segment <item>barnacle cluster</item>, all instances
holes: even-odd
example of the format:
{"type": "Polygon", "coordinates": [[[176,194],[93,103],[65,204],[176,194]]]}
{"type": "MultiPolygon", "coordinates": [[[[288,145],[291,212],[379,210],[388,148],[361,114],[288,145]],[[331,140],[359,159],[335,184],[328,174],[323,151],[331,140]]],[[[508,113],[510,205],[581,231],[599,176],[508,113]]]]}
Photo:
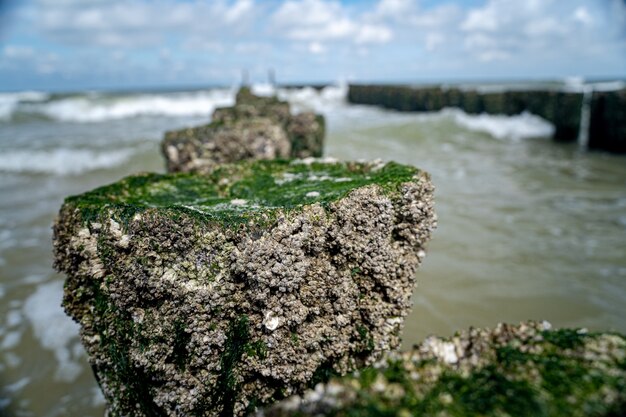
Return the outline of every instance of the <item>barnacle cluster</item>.
{"type": "Polygon", "coordinates": [[[429,175],[414,168],[391,163],[345,163],[310,159],[291,161],[258,161],[219,166],[208,175],[188,174],[140,174],[65,201],[55,227],[56,267],[67,274],[64,303],[66,311],[81,324],[81,336],[96,375],[109,404],[109,414],[143,416],[240,415],[293,394],[300,393],[317,382],[368,365],[399,344],[403,320],[410,311],[416,271],[436,223],[429,175]]]}

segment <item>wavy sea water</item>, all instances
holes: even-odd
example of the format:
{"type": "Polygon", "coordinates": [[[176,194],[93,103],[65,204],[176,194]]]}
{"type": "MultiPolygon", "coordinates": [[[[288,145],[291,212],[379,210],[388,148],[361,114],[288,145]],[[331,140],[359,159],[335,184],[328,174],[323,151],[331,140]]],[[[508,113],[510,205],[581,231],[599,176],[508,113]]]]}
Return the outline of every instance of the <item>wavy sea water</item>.
{"type": "MultiPolygon", "coordinates": [[[[344,159],[385,159],[415,165],[432,173],[440,222],[423,267],[418,272],[418,286],[414,297],[415,307],[405,326],[405,347],[420,341],[428,334],[447,335],[467,326],[492,326],[501,321],[516,322],[527,319],[548,320],[557,325],[626,332],[626,161],[623,156],[583,152],[575,145],[554,144],[549,138],[555,128],[543,119],[528,113],[513,116],[469,115],[453,108],[432,113],[406,114],[346,104],[346,86],[331,86],[319,91],[308,88],[277,91],[281,98],[289,100],[296,110],[312,109],[326,115],[328,127],[326,155],[344,159]]],[[[234,89],[210,89],[193,91],[117,93],[87,92],[61,95],[38,92],[0,93],[0,416],[102,416],[105,405],[78,339],[78,327],[61,310],[63,277],[52,270],[51,224],[65,196],[80,193],[138,171],[163,171],[164,165],[158,149],[164,131],[206,123],[215,107],[229,105],[234,102],[234,89]]],[[[254,86],[257,93],[269,93],[268,86],[254,86]]]]}

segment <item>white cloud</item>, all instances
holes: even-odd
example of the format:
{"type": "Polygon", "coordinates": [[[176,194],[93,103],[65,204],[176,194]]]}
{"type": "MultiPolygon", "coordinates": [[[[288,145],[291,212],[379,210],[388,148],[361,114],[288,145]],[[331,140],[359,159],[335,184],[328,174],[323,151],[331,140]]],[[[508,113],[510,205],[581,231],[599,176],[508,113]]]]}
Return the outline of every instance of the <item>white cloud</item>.
{"type": "Polygon", "coordinates": [[[254,5],[254,0],[238,0],[231,8],[227,10],[225,16],[225,20],[230,23],[234,23],[240,20],[253,11],[254,5]]]}
{"type": "Polygon", "coordinates": [[[471,10],[462,24],[461,28],[466,31],[483,31],[492,32],[497,30],[500,26],[500,20],[497,14],[498,13],[497,6],[492,6],[490,7],[486,7],[481,9],[471,10]]]}
{"type": "Polygon", "coordinates": [[[342,20],[345,13],[341,4],[335,1],[313,0],[290,0],[283,3],[274,14],[272,19],[276,25],[283,27],[291,27],[298,24],[309,27],[324,28],[338,20],[342,20]]]}
{"type": "Polygon", "coordinates": [[[6,45],[2,51],[3,60],[0,60],[0,68],[12,70],[22,70],[28,68],[32,68],[36,73],[43,74],[49,74],[57,71],[60,60],[58,54],[47,52],[39,52],[32,48],[27,46],[17,45],[6,45]]]}
{"type": "Polygon", "coordinates": [[[3,51],[3,55],[8,59],[20,59],[29,58],[34,55],[34,51],[31,47],[12,45],[6,45],[3,51]]]}
{"type": "Polygon", "coordinates": [[[425,42],[425,46],[427,51],[433,51],[439,47],[440,45],[444,44],[446,39],[444,35],[440,33],[434,32],[432,33],[428,33],[426,36],[425,42]]]}
{"type": "Polygon", "coordinates": [[[515,45],[504,45],[495,36],[479,33],[470,35],[466,38],[464,44],[467,50],[472,51],[479,60],[485,62],[505,60],[512,56],[511,51],[515,45]]]}
{"type": "Polygon", "coordinates": [[[324,77],[328,74],[366,74],[372,78],[401,77],[470,77],[492,71],[524,73],[534,71],[584,72],[575,68],[597,68],[618,74],[626,68],[626,3],[621,0],[483,0],[474,6],[460,0],[443,0],[438,3],[422,0],[370,0],[366,2],[329,0],[29,0],[20,10],[2,40],[5,47],[0,50],[0,67],[18,72],[49,73],[96,78],[108,74],[123,79],[143,79],[149,77],[157,82],[160,77],[176,79],[198,77],[239,75],[241,68],[275,67],[280,74],[288,74],[293,78],[324,77]],[[38,39],[35,44],[24,43],[22,39],[38,39]],[[47,52],[56,52],[57,60],[48,57],[47,52]]]}
{"type": "Polygon", "coordinates": [[[579,6],[573,13],[573,19],[581,23],[586,26],[590,26],[594,24],[594,19],[591,15],[587,8],[583,6],[579,6]]]}
{"type": "Polygon", "coordinates": [[[414,12],[417,6],[415,0],[381,0],[377,5],[375,10],[375,14],[380,17],[386,17],[399,18],[404,17],[414,12]]]}
{"type": "Polygon", "coordinates": [[[206,2],[178,2],[174,0],[158,0],[150,2],[139,0],[112,0],[105,2],[94,2],[66,0],[61,2],[54,2],[50,0],[37,0],[37,17],[34,22],[46,36],[66,44],[85,44],[122,47],[151,46],[159,46],[167,35],[175,35],[185,38],[198,38],[217,37],[226,31],[231,35],[239,33],[248,26],[255,11],[255,4],[253,0],[239,0],[232,2],[221,0],[206,2]]]}
{"type": "Polygon", "coordinates": [[[462,11],[458,6],[451,4],[445,4],[428,10],[421,10],[414,14],[408,17],[409,23],[413,26],[419,28],[436,29],[454,32],[459,25],[459,21],[462,17],[462,11]]]}
{"type": "Polygon", "coordinates": [[[393,34],[391,30],[385,26],[379,25],[369,25],[367,24],[360,27],[357,32],[355,38],[356,43],[361,44],[385,43],[389,42],[393,38],[393,34]]]}
{"type": "Polygon", "coordinates": [[[561,1],[555,0],[529,0],[522,2],[514,2],[510,0],[488,0],[483,6],[470,10],[460,25],[464,38],[463,44],[466,51],[481,61],[508,60],[523,60],[535,57],[578,56],[581,60],[586,55],[593,55],[611,38],[612,26],[618,26],[616,19],[608,16],[605,18],[613,24],[608,26],[604,34],[593,30],[594,23],[600,13],[607,11],[606,2],[601,0],[592,1],[576,0],[561,1]]]}
{"type": "Polygon", "coordinates": [[[279,33],[284,33],[287,38],[292,40],[319,43],[327,41],[347,41],[362,44],[387,43],[393,38],[392,30],[383,25],[366,23],[361,16],[350,16],[346,8],[336,1],[314,0],[291,0],[282,4],[273,15],[271,21],[275,31],[279,33]]]}
{"type": "Polygon", "coordinates": [[[311,42],[309,45],[308,50],[313,54],[321,54],[326,53],[327,49],[324,45],[319,42],[311,42]]]}

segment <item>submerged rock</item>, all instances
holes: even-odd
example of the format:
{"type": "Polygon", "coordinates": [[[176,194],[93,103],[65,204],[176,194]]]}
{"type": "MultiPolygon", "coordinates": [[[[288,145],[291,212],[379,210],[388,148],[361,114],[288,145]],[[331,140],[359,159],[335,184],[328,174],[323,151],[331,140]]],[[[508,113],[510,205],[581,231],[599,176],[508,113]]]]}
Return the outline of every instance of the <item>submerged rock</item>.
{"type": "Polygon", "coordinates": [[[416,271],[436,222],[429,175],[414,168],[396,164],[333,163],[310,159],[298,161],[264,161],[221,166],[209,174],[136,175],[84,194],[66,199],[54,228],[55,266],[67,275],[64,299],[65,311],[81,324],[81,334],[91,365],[108,402],[110,415],[142,416],[239,415],[300,392],[333,374],[342,374],[372,363],[399,344],[403,322],[410,309],[416,271]]]}
{"type": "Polygon", "coordinates": [[[478,416],[626,416],[626,338],[622,335],[606,333],[588,333],[584,330],[569,329],[551,330],[549,323],[528,322],[515,326],[500,324],[494,329],[471,329],[448,339],[431,337],[407,353],[393,353],[371,366],[344,377],[317,386],[300,397],[291,397],[258,415],[267,417],[302,416],[478,416]]]}
{"type": "Polygon", "coordinates": [[[244,118],[236,120],[226,125],[221,123],[212,123],[208,125],[166,133],[162,146],[162,150],[166,158],[167,172],[209,172],[219,164],[234,162],[244,160],[267,160],[279,158],[289,158],[291,153],[291,144],[284,130],[281,126],[269,118],[244,118]]]}

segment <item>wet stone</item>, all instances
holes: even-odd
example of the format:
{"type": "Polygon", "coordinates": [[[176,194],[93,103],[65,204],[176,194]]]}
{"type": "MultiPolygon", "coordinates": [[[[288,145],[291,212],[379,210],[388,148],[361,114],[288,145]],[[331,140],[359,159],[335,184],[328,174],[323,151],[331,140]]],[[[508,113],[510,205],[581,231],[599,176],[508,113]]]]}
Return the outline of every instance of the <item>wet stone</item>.
{"type": "Polygon", "coordinates": [[[257,414],[257,417],[324,416],[465,416],[626,416],[626,339],[623,335],[608,333],[590,333],[583,329],[552,329],[548,322],[528,322],[515,326],[500,324],[494,329],[470,329],[447,339],[431,337],[407,352],[390,354],[373,365],[341,378],[335,378],[299,396],[293,396],[257,414]]]}
{"type": "Polygon", "coordinates": [[[304,112],[292,116],[289,104],[274,97],[260,97],[252,95],[246,88],[238,92],[235,106],[215,109],[211,124],[174,131],[167,132],[162,143],[162,151],[165,157],[168,172],[208,172],[221,163],[230,163],[245,160],[261,160],[283,158],[322,157],[325,131],[324,117],[311,112],[304,112]]]}
{"type": "Polygon", "coordinates": [[[162,145],[162,150],[165,156],[168,172],[209,172],[219,164],[248,160],[269,160],[279,158],[289,158],[291,154],[291,144],[282,126],[267,118],[256,117],[239,119],[227,124],[214,122],[208,125],[171,132],[167,132],[162,145]]]}
{"type": "Polygon", "coordinates": [[[67,275],[64,298],[65,311],[81,325],[81,337],[112,416],[209,416],[242,415],[327,380],[332,374],[342,374],[372,363],[399,344],[403,322],[410,310],[416,272],[436,223],[429,175],[414,168],[393,163],[340,163],[327,160],[308,159],[293,161],[259,161],[220,166],[208,174],[137,175],[66,200],[54,227],[55,266],[67,275]]]}

